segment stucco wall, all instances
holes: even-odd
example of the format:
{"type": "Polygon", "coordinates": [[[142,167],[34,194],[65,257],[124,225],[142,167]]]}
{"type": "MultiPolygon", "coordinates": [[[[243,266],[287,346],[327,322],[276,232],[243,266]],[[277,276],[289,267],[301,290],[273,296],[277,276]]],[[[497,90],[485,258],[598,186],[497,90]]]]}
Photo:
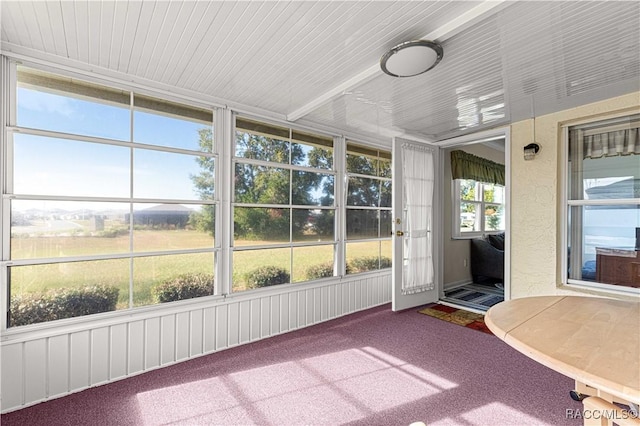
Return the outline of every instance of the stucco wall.
{"type": "MultiPolygon", "coordinates": [[[[598,119],[640,111],[640,93],[638,92],[607,100],[515,123],[511,127],[511,298],[537,295],[572,294],[579,292],[595,294],[595,292],[582,290],[561,285],[560,251],[561,237],[561,175],[562,126],[587,120],[598,119]],[[541,145],[541,151],[533,161],[524,161],[522,148],[533,140],[534,122],[536,142],[541,145]]],[[[596,294],[620,298],[615,294],[600,292],[596,294]]]]}
{"type": "Polygon", "coordinates": [[[444,257],[443,280],[445,288],[457,284],[471,281],[470,258],[470,244],[468,240],[452,239],[453,218],[452,187],[450,152],[458,149],[466,152],[501,164],[505,164],[505,153],[503,152],[481,144],[475,144],[447,149],[444,154],[443,184],[444,226],[443,235],[444,257]]]}

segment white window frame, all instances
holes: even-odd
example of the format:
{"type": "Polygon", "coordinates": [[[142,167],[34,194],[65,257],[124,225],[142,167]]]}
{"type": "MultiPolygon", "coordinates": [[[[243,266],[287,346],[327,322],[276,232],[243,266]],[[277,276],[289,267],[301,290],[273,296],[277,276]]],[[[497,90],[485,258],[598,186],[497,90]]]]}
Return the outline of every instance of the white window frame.
{"type": "MultiPolygon", "coordinates": [[[[132,261],[137,258],[191,254],[210,253],[214,259],[212,265],[215,272],[213,295],[206,297],[213,298],[223,294],[218,272],[221,268],[221,243],[218,232],[212,240],[212,246],[205,248],[135,251],[131,250],[124,252],[105,255],[91,254],[62,257],[11,259],[10,243],[11,239],[10,234],[11,201],[16,200],[91,201],[128,203],[132,206],[137,203],[174,203],[190,205],[214,205],[216,217],[221,217],[219,182],[221,171],[219,149],[221,142],[219,138],[223,116],[218,108],[181,99],[177,100],[160,92],[136,88],[74,73],[25,61],[8,60],[6,66],[8,70],[8,87],[3,87],[6,92],[0,101],[5,103],[7,115],[3,117],[1,124],[3,154],[0,166],[2,170],[1,216],[3,233],[2,238],[2,249],[0,261],[1,287],[2,294],[9,294],[8,269],[13,267],[86,261],[125,259],[132,261]],[[14,194],[12,178],[14,172],[11,155],[14,134],[25,134],[74,140],[145,150],[199,156],[205,155],[214,158],[216,190],[212,200],[188,200],[155,198],[151,199],[135,197],[131,194],[127,197],[47,196],[27,194],[14,194]],[[213,153],[207,154],[195,150],[112,139],[21,127],[17,125],[17,90],[18,86],[17,65],[59,76],[76,78],[81,81],[129,92],[129,109],[131,118],[136,108],[134,104],[134,95],[150,96],[155,98],[211,111],[213,131],[213,153]]],[[[155,308],[163,303],[134,306],[133,300],[134,288],[134,275],[129,275],[129,306],[119,310],[97,314],[104,316],[126,315],[135,310],[155,308]]],[[[3,296],[1,305],[0,330],[4,331],[9,330],[7,314],[11,302],[3,296]]],[[[49,321],[25,326],[35,329],[48,327],[49,321]]],[[[70,323],[82,321],[87,315],[61,320],[70,323]]],[[[132,167],[129,172],[131,180],[135,171],[132,167]]],[[[133,119],[130,131],[133,136],[133,119]]]]}
{"type": "Polygon", "coordinates": [[[292,135],[295,130],[314,133],[320,136],[330,136],[321,132],[313,131],[241,114],[232,114],[232,142],[230,146],[230,164],[227,169],[231,177],[230,182],[230,224],[231,228],[230,237],[230,248],[229,293],[244,293],[256,291],[261,289],[248,289],[240,291],[233,291],[233,253],[245,251],[277,249],[290,248],[289,263],[289,268],[290,282],[281,284],[277,286],[298,285],[309,280],[293,281],[293,249],[297,247],[309,247],[332,246],[334,254],[333,258],[334,272],[333,277],[342,275],[336,261],[338,249],[339,237],[338,219],[339,211],[336,197],[339,178],[336,163],[336,156],[338,140],[334,136],[332,149],[333,159],[333,167],[329,169],[318,169],[311,167],[291,164],[291,158],[289,164],[241,157],[235,156],[236,142],[236,118],[244,118],[270,125],[289,128],[290,154],[294,145],[292,135]],[[292,175],[290,175],[289,198],[289,204],[275,204],[243,203],[235,201],[235,172],[236,164],[244,164],[269,167],[275,167],[287,170],[332,175],[334,179],[334,200],[332,205],[328,206],[306,205],[299,205],[293,204],[293,188],[292,175]],[[289,242],[273,243],[262,245],[254,245],[234,246],[234,209],[237,207],[286,209],[290,211],[289,226],[289,242]],[[318,242],[294,242],[292,229],[293,223],[293,212],[297,209],[334,211],[334,236],[333,240],[318,242]]]}
{"type": "Polygon", "coordinates": [[[561,285],[580,290],[588,290],[611,294],[640,296],[640,289],[636,288],[576,279],[570,279],[567,272],[569,267],[569,235],[569,228],[568,223],[569,215],[569,211],[572,206],[600,205],[613,204],[637,204],[640,200],[634,199],[615,200],[611,203],[607,203],[602,201],[576,200],[571,200],[569,196],[569,179],[571,171],[569,165],[569,129],[576,126],[585,125],[592,123],[605,121],[609,119],[616,119],[632,115],[628,112],[620,114],[617,114],[602,118],[583,120],[577,120],[570,123],[566,123],[562,125],[562,147],[560,159],[561,163],[561,177],[560,188],[561,192],[560,237],[561,248],[560,249],[560,267],[561,285]]]}
{"type": "MultiPolygon", "coordinates": [[[[460,183],[461,179],[454,179],[452,182],[452,193],[453,207],[452,212],[453,216],[452,225],[452,238],[457,239],[470,239],[485,235],[504,233],[506,229],[489,231],[484,231],[486,219],[485,210],[487,204],[492,205],[498,205],[503,207],[503,215],[505,207],[505,199],[502,203],[494,202],[486,202],[484,199],[484,187],[485,183],[479,181],[475,181],[479,188],[483,198],[479,201],[471,200],[462,200],[461,196],[460,183]],[[460,224],[461,204],[463,203],[474,204],[477,206],[476,211],[479,209],[480,214],[476,214],[475,222],[480,221],[479,227],[481,231],[462,232],[460,228],[460,224]]],[[[506,197],[506,190],[504,186],[500,185],[493,185],[503,188],[506,197]]],[[[505,227],[506,228],[506,220],[505,227]]]]}
{"type": "MultiPolygon", "coordinates": [[[[8,335],[73,326],[90,322],[117,321],[121,318],[158,312],[198,303],[214,303],[224,300],[231,292],[231,284],[233,241],[232,197],[233,193],[233,150],[230,145],[235,140],[234,117],[238,113],[261,121],[265,120],[281,126],[293,127],[290,123],[266,116],[255,116],[255,111],[242,111],[213,101],[194,98],[188,95],[167,91],[160,87],[94,74],[85,70],[71,68],[48,62],[0,55],[1,97],[0,135],[2,158],[6,158],[9,136],[14,132],[45,134],[49,132],[15,127],[16,85],[16,64],[49,73],[172,102],[215,111],[214,133],[216,166],[215,171],[216,190],[214,199],[205,202],[216,206],[215,246],[211,248],[171,251],[122,253],[107,258],[121,258],[201,252],[211,252],[215,257],[215,274],[214,295],[168,303],[131,307],[114,311],[7,329],[7,319],[8,301],[6,297],[0,298],[0,331],[8,335]]],[[[345,276],[346,250],[346,205],[346,136],[327,130],[320,130],[310,126],[296,125],[294,129],[332,137],[334,141],[334,206],[329,207],[335,209],[335,241],[329,243],[335,246],[334,267],[336,271],[333,280],[337,282],[345,276]]],[[[12,193],[5,193],[0,206],[0,220],[2,224],[2,245],[0,249],[0,290],[6,295],[8,290],[6,279],[8,267],[17,265],[16,261],[10,260],[10,199],[16,199],[12,193]]],[[[102,143],[125,144],[129,147],[193,154],[190,150],[159,146],[153,147],[148,144],[132,144],[126,141],[93,138],[102,143]]],[[[381,140],[373,141],[354,134],[350,140],[362,146],[388,151],[388,147],[381,140]]],[[[11,188],[12,165],[0,163],[0,187],[11,188]]],[[[38,263],[66,261],[70,259],[38,259],[38,263]]],[[[94,256],[88,255],[73,260],[94,260],[94,256]]],[[[193,204],[203,204],[205,200],[183,200],[193,204]]],[[[99,201],[129,201],[122,199],[100,198],[99,201]]],[[[375,274],[383,271],[377,270],[362,274],[375,274]]],[[[102,260],[103,256],[95,256],[95,260],[102,260]]],[[[28,260],[21,259],[17,262],[28,263],[28,260]]],[[[140,201],[151,202],[156,200],[145,199],[140,201]]],[[[64,133],[51,132],[64,137],[64,133]]],[[[295,286],[308,283],[289,284],[295,286]]],[[[92,138],[81,136],[83,140],[92,138]]],[[[75,197],[82,201],[84,197],[75,197]]],[[[255,292],[270,290],[262,289],[255,292]]]]}
{"type": "MultiPolygon", "coordinates": [[[[347,239],[346,218],[348,210],[365,210],[376,211],[380,216],[383,211],[388,211],[390,216],[390,220],[392,220],[392,206],[387,207],[383,207],[379,205],[374,207],[368,206],[357,206],[348,204],[348,189],[351,178],[358,178],[371,179],[380,182],[391,182],[393,188],[394,183],[393,180],[393,170],[391,178],[379,176],[379,169],[376,176],[356,173],[347,171],[347,155],[349,154],[348,145],[351,144],[366,147],[379,152],[385,152],[392,155],[391,150],[371,146],[353,139],[347,139],[345,143],[344,164],[345,184],[343,200],[344,204],[344,217],[345,225],[343,237],[345,246],[344,253],[344,257],[345,269],[347,262],[347,247],[351,244],[374,242],[378,242],[379,246],[378,256],[381,261],[383,256],[381,250],[382,242],[387,241],[393,241],[392,235],[382,236],[381,231],[382,224],[380,220],[378,227],[378,231],[379,237],[371,238],[361,238],[347,239]]],[[[389,270],[390,268],[380,268],[362,273],[376,272],[382,270],[389,270]]],[[[348,275],[356,275],[353,272],[348,275]]],[[[392,164],[393,157],[389,162],[392,164]]]]}

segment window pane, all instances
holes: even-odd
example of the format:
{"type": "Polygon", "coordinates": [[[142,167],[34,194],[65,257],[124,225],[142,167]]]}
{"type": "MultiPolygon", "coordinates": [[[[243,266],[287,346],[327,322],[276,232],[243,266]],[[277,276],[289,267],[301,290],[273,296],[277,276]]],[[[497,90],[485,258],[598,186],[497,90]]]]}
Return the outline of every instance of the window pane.
{"type": "Polygon", "coordinates": [[[502,205],[486,205],[485,214],[485,231],[499,231],[504,230],[504,209],[502,205]]]}
{"type": "Polygon", "coordinates": [[[268,167],[237,163],[235,167],[235,202],[242,203],[279,204],[289,204],[290,174],[290,170],[272,167],[268,167]]]}
{"type": "Polygon", "coordinates": [[[391,153],[355,144],[347,143],[347,172],[351,173],[382,177],[391,177],[391,153]]]}
{"type": "Polygon", "coordinates": [[[380,207],[392,207],[392,181],[381,181],[380,207]]]}
{"type": "Polygon", "coordinates": [[[568,151],[569,179],[568,185],[569,191],[569,200],[595,200],[640,198],[640,158],[637,147],[640,136],[640,114],[636,114],[609,120],[603,120],[578,126],[574,126],[569,129],[568,151]]]}
{"type": "Polygon", "coordinates": [[[479,204],[471,203],[461,203],[460,210],[460,230],[462,233],[467,232],[480,232],[481,230],[480,224],[481,220],[479,209],[479,204]]]}
{"type": "Polygon", "coordinates": [[[235,251],[233,254],[233,292],[237,292],[274,285],[290,283],[291,248],[280,248],[278,249],[235,251]]]}
{"type": "Polygon", "coordinates": [[[139,198],[170,199],[181,199],[188,200],[213,199],[213,192],[214,160],[210,158],[152,150],[136,149],[134,153],[134,197],[139,198]]]}
{"type": "Polygon", "coordinates": [[[568,240],[570,245],[569,250],[569,278],[634,287],[638,287],[637,275],[634,276],[633,264],[640,261],[638,247],[640,235],[640,205],[625,206],[620,204],[610,206],[572,206],[569,210],[568,240]],[[576,227],[574,233],[571,232],[572,226],[576,227]]]}
{"type": "Polygon", "coordinates": [[[286,140],[259,134],[237,131],[236,134],[236,145],[235,156],[237,157],[289,164],[290,154],[290,143],[286,140]]]}
{"type": "Polygon", "coordinates": [[[381,266],[386,267],[391,267],[392,263],[393,255],[393,243],[392,239],[388,239],[380,242],[381,248],[381,266]]]}
{"type": "Polygon", "coordinates": [[[313,210],[293,209],[293,220],[292,225],[294,242],[319,241],[334,241],[334,220],[335,214],[334,210],[329,210],[317,209],[313,210]]]}
{"type": "Polygon", "coordinates": [[[213,145],[213,130],[212,125],[213,115],[212,111],[183,105],[140,95],[134,95],[134,141],[140,143],[211,152],[213,145]]]}
{"type": "Polygon", "coordinates": [[[17,114],[17,126],[75,134],[115,139],[125,141],[130,140],[130,114],[129,110],[130,98],[129,92],[109,88],[91,83],[83,82],[71,78],[53,75],[23,67],[18,67],[17,114]]]}
{"type": "Polygon", "coordinates": [[[215,253],[198,253],[192,254],[140,257],[133,258],[133,294],[134,306],[140,306],[204,296],[213,294],[213,283],[215,259],[215,253]]]}
{"type": "Polygon", "coordinates": [[[351,240],[356,239],[379,238],[379,218],[380,212],[376,210],[362,210],[346,209],[346,223],[347,239],[351,240]]]}
{"type": "Polygon", "coordinates": [[[570,163],[571,168],[569,190],[569,198],[576,200],[594,200],[611,199],[640,198],[640,155],[629,155],[625,156],[578,160],[581,164],[574,169],[570,163]]]}
{"type": "Polygon", "coordinates": [[[498,185],[488,184],[482,184],[483,188],[484,196],[484,201],[488,203],[493,203],[504,204],[504,187],[498,185]]]}
{"type": "Polygon", "coordinates": [[[373,241],[362,243],[347,243],[346,248],[347,274],[352,274],[387,268],[391,267],[391,257],[388,257],[389,249],[388,251],[389,241],[373,241]],[[384,247],[384,255],[381,256],[383,245],[384,247]]]}
{"type": "Polygon", "coordinates": [[[290,209],[284,209],[262,208],[234,207],[234,245],[238,246],[257,245],[288,242],[290,241],[290,209]]]}
{"type": "Polygon", "coordinates": [[[292,142],[292,164],[297,165],[330,170],[333,168],[333,149],[329,147],[317,146],[296,142],[292,142]]]}
{"type": "Polygon", "coordinates": [[[129,251],[129,224],[128,217],[129,205],[124,203],[71,202],[62,201],[12,200],[11,205],[11,259],[53,258],[57,257],[120,253],[129,251]]]}
{"type": "Polygon", "coordinates": [[[378,207],[380,199],[380,188],[381,180],[376,179],[349,177],[347,197],[347,205],[352,206],[363,206],[378,207]]]}
{"type": "Polygon", "coordinates": [[[392,233],[393,224],[392,211],[385,210],[387,211],[380,211],[380,237],[391,237],[392,233]]]}
{"type": "Polygon", "coordinates": [[[375,158],[370,157],[362,155],[354,154],[347,152],[346,158],[347,172],[350,173],[361,174],[375,176],[377,175],[377,162],[375,158]]]}
{"type": "Polygon", "coordinates": [[[213,248],[214,244],[213,236],[214,222],[214,206],[167,204],[134,204],[133,220],[134,232],[134,250],[138,252],[143,251],[154,251],[205,248],[213,248]]]}
{"type": "Polygon", "coordinates": [[[379,170],[379,176],[381,177],[390,178],[392,177],[391,166],[391,162],[390,160],[380,159],[378,164],[379,170]]]}
{"type": "Polygon", "coordinates": [[[331,175],[299,171],[294,170],[292,173],[292,195],[293,199],[292,204],[297,205],[318,205],[329,206],[333,205],[334,195],[334,176],[331,175]]]}
{"type": "Polygon", "coordinates": [[[481,201],[481,195],[479,185],[476,181],[473,180],[459,179],[460,193],[460,200],[477,201],[481,201]]]}
{"type": "Polygon", "coordinates": [[[13,134],[14,144],[14,193],[21,194],[109,197],[128,197],[130,193],[130,148],[21,134],[13,134]]]}
{"type": "Polygon", "coordinates": [[[129,294],[129,259],[114,259],[107,260],[9,267],[9,276],[10,298],[11,302],[9,320],[10,326],[25,325],[128,308],[129,294]]]}
{"type": "Polygon", "coordinates": [[[314,280],[333,276],[334,266],[334,245],[322,245],[324,246],[301,247],[293,247],[293,273],[292,282],[298,282],[314,280]]]}

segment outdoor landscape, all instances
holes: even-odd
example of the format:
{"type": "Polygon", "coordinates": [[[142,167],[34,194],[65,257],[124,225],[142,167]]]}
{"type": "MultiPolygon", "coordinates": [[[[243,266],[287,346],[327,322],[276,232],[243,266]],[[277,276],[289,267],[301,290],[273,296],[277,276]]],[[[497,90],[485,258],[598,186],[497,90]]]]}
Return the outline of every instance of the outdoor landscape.
{"type": "MultiPolygon", "coordinates": [[[[12,176],[10,260],[8,279],[11,300],[9,326],[13,326],[203,296],[213,294],[216,258],[221,250],[215,239],[217,200],[216,177],[219,167],[211,111],[137,95],[132,98],[93,84],[72,86],[63,78],[19,68],[17,125],[26,131],[12,135],[12,176]],[[107,116],[114,126],[102,125],[107,116]],[[42,87],[31,84],[47,81],[42,87]]],[[[231,233],[232,292],[285,283],[296,283],[333,276],[337,240],[333,139],[237,117],[233,162],[228,166],[233,181],[232,212],[233,229],[217,230],[231,233]]],[[[391,196],[390,157],[381,158],[376,150],[367,149],[347,153],[348,187],[346,197],[346,273],[357,273],[391,266],[390,218],[391,196]]]]}

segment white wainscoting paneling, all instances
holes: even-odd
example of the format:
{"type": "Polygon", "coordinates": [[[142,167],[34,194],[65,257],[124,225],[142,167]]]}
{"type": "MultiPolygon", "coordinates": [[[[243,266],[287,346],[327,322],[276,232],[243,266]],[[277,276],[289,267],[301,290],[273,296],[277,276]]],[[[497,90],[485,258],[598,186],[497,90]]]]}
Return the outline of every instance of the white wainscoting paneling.
{"type": "Polygon", "coordinates": [[[3,336],[0,348],[1,388],[1,412],[8,412],[95,386],[111,382],[182,361],[301,328],[386,303],[391,302],[391,275],[389,271],[312,284],[284,286],[250,294],[241,294],[209,301],[197,301],[141,313],[129,313],[103,320],[89,320],[59,327],[52,327],[36,332],[11,330],[3,336]]]}

